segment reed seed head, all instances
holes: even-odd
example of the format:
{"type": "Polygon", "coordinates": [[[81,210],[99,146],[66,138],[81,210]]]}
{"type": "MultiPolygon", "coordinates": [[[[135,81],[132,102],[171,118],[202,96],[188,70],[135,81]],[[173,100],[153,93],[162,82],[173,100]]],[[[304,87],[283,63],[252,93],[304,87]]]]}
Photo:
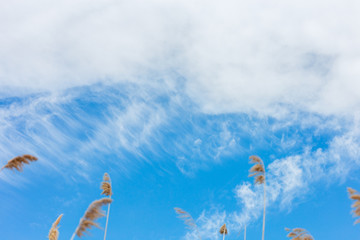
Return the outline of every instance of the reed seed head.
{"type": "Polygon", "coordinates": [[[220,231],[219,229],[220,234],[226,234],[224,235],[228,234],[227,227],[226,229],[226,224],[223,224],[220,229],[220,231]]]}
{"type": "Polygon", "coordinates": [[[58,240],[59,233],[58,226],[63,215],[64,214],[61,214],[52,225],[51,230],[50,228],[49,234],[48,236],[49,240],[58,240]]]}
{"type": "Polygon", "coordinates": [[[289,238],[291,238],[291,240],[314,240],[314,239],[311,235],[306,229],[300,228],[295,228],[291,230],[292,229],[286,228],[285,227],[285,231],[289,232],[287,236],[289,238]]]}
{"type": "Polygon", "coordinates": [[[105,173],[103,177],[103,182],[101,184],[100,190],[101,189],[103,190],[101,194],[109,197],[112,196],[112,189],[111,182],[109,174],[105,173]]]}
{"type": "Polygon", "coordinates": [[[177,214],[178,214],[178,218],[182,219],[186,225],[187,225],[189,229],[197,229],[197,226],[194,220],[191,215],[187,212],[183,210],[180,208],[175,207],[174,209],[177,214]]]}
{"type": "MultiPolygon", "coordinates": [[[[347,188],[349,194],[349,198],[356,201],[352,204],[352,205],[354,217],[360,217],[360,193],[356,190],[351,188],[347,188]]],[[[355,224],[360,223],[360,218],[353,223],[355,224]]]]}
{"type": "Polygon", "coordinates": [[[75,232],[78,237],[79,237],[83,236],[87,229],[88,229],[94,226],[99,228],[99,226],[97,223],[93,222],[98,218],[99,218],[106,215],[104,213],[101,209],[102,206],[112,203],[112,199],[108,198],[101,198],[103,199],[93,201],[89,206],[84,215],[81,219],[79,224],[75,232]]]}
{"type": "Polygon", "coordinates": [[[250,163],[256,164],[250,168],[249,173],[250,171],[249,177],[255,177],[255,184],[263,184],[265,181],[265,167],[263,161],[257,156],[253,156],[255,155],[249,157],[250,161],[251,159],[250,163]]]}
{"type": "Polygon", "coordinates": [[[26,155],[18,156],[8,161],[8,163],[0,169],[8,168],[6,169],[11,169],[11,170],[15,169],[22,172],[24,164],[28,164],[31,162],[39,160],[34,156],[28,154],[24,154],[26,155]]]}

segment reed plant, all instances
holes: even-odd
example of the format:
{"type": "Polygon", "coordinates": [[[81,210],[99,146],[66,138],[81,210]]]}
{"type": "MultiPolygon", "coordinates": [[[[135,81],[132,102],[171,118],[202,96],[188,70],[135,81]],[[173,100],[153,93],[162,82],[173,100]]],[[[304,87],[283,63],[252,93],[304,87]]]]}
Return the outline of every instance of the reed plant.
{"type": "Polygon", "coordinates": [[[285,228],[285,232],[286,231],[288,232],[287,237],[291,239],[292,240],[314,240],[314,239],[311,235],[306,229],[300,228],[288,229],[290,228],[285,228]]]}
{"type": "Polygon", "coordinates": [[[174,209],[176,213],[177,213],[179,218],[183,220],[188,229],[196,231],[198,238],[201,240],[201,237],[199,232],[198,227],[191,215],[187,212],[180,208],[175,207],[174,209]]]}
{"type": "MultiPolygon", "coordinates": [[[[108,173],[105,173],[103,177],[103,181],[100,188],[103,190],[101,194],[106,196],[110,199],[111,199],[112,193],[112,188],[111,181],[110,177],[108,173]]],[[[108,207],[106,219],[106,223],[104,233],[104,240],[106,240],[107,229],[108,225],[109,218],[110,206],[112,204],[108,204],[108,207]]]]}
{"type": "Polygon", "coordinates": [[[219,231],[222,236],[223,236],[223,240],[225,239],[225,235],[229,234],[228,233],[226,226],[226,224],[223,224],[220,229],[219,231]]]}
{"type": "Polygon", "coordinates": [[[15,157],[7,162],[7,164],[0,169],[0,173],[3,169],[9,169],[13,170],[15,169],[18,171],[22,171],[23,169],[24,164],[30,164],[30,162],[37,161],[38,159],[37,157],[27,154],[24,155],[15,157]]]}
{"type": "MultiPolygon", "coordinates": [[[[360,217],[360,193],[356,190],[352,188],[348,187],[347,189],[349,194],[350,199],[354,200],[355,201],[352,205],[354,217],[360,217]]],[[[360,223],[360,218],[359,218],[353,223],[356,224],[360,223]]]]}
{"type": "Polygon", "coordinates": [[[251,159],[250,163],[254,164],[250,169],[249,171],[250,173],[249,177],[255,177],[255,184],[263,184],[263,189],[264,191],[263,196],[264,194],[263,201],[263,221],[262,236],[262,240],[264,240],[265,232],[265,227],[266,207],[266,186],[265,167],[263,161],[257,156],[253,156],[255,155],[249,157],[250,161],[251,159]]]}

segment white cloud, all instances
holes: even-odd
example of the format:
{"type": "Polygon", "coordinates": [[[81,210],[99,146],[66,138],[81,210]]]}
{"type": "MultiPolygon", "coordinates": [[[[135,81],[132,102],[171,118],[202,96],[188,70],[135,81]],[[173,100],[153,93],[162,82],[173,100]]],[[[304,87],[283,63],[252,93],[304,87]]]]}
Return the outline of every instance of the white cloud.
{"type": "Polygon", "coordinates": [[[131,81],[145,83],[157,76],[166,76],[173,70],[186,78],[186,92],[206,113],[241,112],[258,112],[275,116],[283,116],[291,109],[327,114],[350,113],[360,110],[359,83],[360,71],[358,67],[360,49],[356,41],[360,36],[360,31],[354,23],[359,21],[359,2],[354,0],[338,1],[292,1],[280,0],[268,2],[262,0],[250,1],[176,1],[151,0],[147,1],[74,1],[49,2],[41,0],[31,2],[18,0],[0,4],[1,19],[0,30],[4,36],[0,41],[0,86],[12,89],[28,88],[50,90],[90,84],[99,81],[131,81]]]}

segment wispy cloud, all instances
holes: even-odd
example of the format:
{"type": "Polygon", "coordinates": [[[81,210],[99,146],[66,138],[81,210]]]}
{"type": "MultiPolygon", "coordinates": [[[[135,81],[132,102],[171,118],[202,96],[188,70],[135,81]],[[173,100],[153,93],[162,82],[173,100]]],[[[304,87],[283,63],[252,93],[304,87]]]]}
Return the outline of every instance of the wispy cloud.
{"type": "MultiPolygon", "coordinates": [[[[334,183],[343,182],[349,178],[353,178],[353,174],[360,169],[360,144],[358,119],[356,116],[351,123],[342,134],[336,135],[329,141],[328,145],[321,147],[315,147],[311,145],[305,145],[301,153],[293,155],[289,154],[282,158],[276,159],[267,164],[267,204],[269,209],[278,210],[290,210],[298,202],[303,199],[316,189],[317,184],[329,186],[334,183]]],[[[215,231],[207,228],[215,222],[211,219],[221,219],[217,226],[218,228],[224,222],[226,222],[235,235],[244,228],[245,224],[249,225],[260,217],[262,213],[263,193],[263,187],[246,181],[237,185],[234,190],[234,199],[239,205],[239,211],[224,210],[222,214],[206,211],[199,217],[199,222],[200,227],[204,232],[204,239],[217,239],[218,235],[207,235],[215,231]],[[200,219],[207,219],[203,223],[200,219]],[[206,212],[206,217],[202,216],[206,212]]]]}

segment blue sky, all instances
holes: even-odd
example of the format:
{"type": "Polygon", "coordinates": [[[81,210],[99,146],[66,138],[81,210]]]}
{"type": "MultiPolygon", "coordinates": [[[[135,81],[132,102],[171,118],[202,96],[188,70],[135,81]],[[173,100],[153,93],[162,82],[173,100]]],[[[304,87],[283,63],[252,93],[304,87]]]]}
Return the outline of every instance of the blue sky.
{"type": "MultiPolygon", "coordinates": [[[[359,32],[354,23],[359,21],[357,1],[296,1],[291,4],[284,0],[272,2],[256,1],[164,1],[158,0],[125,2],[119,1],[65,1],[53,3],[37,0],[30,3],[19,0],[0,4],[0,30],[4,36],[0,41],[0,159],[1,166],[16,155],[33,154],[40,159],[20,172],[0,171],[0,237],[5,240],[28,239],[45,239],[52,224],[58,215],[63,213],[59,239],[69,239],[86,209],[93,200],[100,198],[99,186],[104,172],[109,172],[113,183],[114,201],[111,207],[108,239],[195,239],[195,233],[186,228],[172,208],[179,207],[189,212],[197,223],[202,239],[221,239],[218,231],[223,222],[228,225],[229,234],[225,239],[243,239],[243,230],[246,223],[248,239],[260,239],[262,224],[262,187],[253,185],[253,179],[247,177],[250,166],[248,156],[256,154],[264,160],[267,173],[267,204],[266,239],[286,239],[284,228],[304,227],[317,239],[353,239],[360,234],[359,226],[354,226],[346,186],[360,189],[360,109],[359,32]]],[[[86,239],[100,239],[103,230],[92,229],[86,239]]],[[[100,226],[105,226],[105,219],[99,219],[100,226]]]]}

